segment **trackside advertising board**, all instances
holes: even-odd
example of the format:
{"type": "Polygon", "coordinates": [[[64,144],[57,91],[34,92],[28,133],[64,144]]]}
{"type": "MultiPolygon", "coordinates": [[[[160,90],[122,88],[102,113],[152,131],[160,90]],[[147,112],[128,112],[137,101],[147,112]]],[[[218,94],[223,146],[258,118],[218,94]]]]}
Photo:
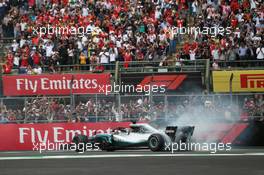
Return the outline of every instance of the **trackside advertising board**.
{"type": "MultiPolygon", "coordinates": [[[[57,145],[64,143],[70,143],[73,137],[77,134],[81,134],[91,136],[95,134],[106,133],[110,133],[112,129],[119,127],[128,127],[132,122],[100,122],[96,123],[58,123],[36,124],[0,124],[0,151],[28,150],[38,151],[34,147],[44,143],[51,143],[57,145]]],[[[232,143],[240,136],[247,127],[249,125],[245,123],[236,123],[232,124],[228,123],[208,123],[209,128],[196,127],[193,137],[198,142],[215,142],[232,143]]]]}
{"type": "Polygon", "coordinates": [[[75,134],[81,134],[91,136],[95,134],[104,133],[109,133],[111,129],[118,127],[128,127],[131,122],[100,122],[96,123],[60,123],[38,124],[0,124],[0,151],[7,150],[33,150],[34,145],[37,145],[41,143],[48,143],[46,142],[55,143],[70,143],[75,134]]]}
{"type": "Polygon", "coordinates": [[[185,92],[198,92],[196,93],[202,92],[202,77],[201,72],[180,73],[169,73],[167,72],[163,73],[159,72],[151,73],[145,72],[139,74],[137,73],[121,74],[121,82],[124,84],[128,84],[137,86],[138,85],[143,86],[154,85],[158,86],[162,86],[166,89],[165,91],[166,93],[185,92]]]}
{"type": "Polygon", "coordinates": [[[68,95],[72,92],[73,93],[103,93],[106,86],[110,84],[110,74],[49,74],[45,75],[27,75],[7,76],[3,76],[3,92],[4,96],[22,96],[43,95],[68,95]]]}
{"type": "Polygon", "coordinates": [[[264,70],[248,70],[246,71],[213,71],[212,76],[213,74],[213,86],[214,92],[230,92],[230,87],[232,87],[232,91],[235,92],[264,92],[264,70]],[[230,82],[232,82],[232,86],[230,86],[230,82]],[[232,79],[232,75],[233,73],[233,77],[232,79]]]}

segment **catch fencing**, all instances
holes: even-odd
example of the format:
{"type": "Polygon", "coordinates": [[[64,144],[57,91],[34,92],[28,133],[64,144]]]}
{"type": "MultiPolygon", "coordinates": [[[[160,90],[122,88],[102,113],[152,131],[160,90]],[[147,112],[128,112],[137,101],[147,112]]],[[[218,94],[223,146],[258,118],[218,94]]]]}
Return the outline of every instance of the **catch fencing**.
{"type": "Polygon", "coordinates": [[[184,95],[159,95],[155,94],[145,95],[132,95],[110,94],[106,95],[102,94],[73,94],[70,96],[50,96],[1,98],[0,101],[1,123],[38,123],[61,122],[94,122],[129,121],[133,120],[142,121],[152,121],[161,118],[176,118],[184,115],[189,116],[191,115],[201,117],[204,115],[209,115],[213,118],[219,120],[240,120],[244,117],[249,118],[262,118],[264,113],[264,93],[248,93],[246,94],[224,94],[196,95],[192,94],[184,95]]]}

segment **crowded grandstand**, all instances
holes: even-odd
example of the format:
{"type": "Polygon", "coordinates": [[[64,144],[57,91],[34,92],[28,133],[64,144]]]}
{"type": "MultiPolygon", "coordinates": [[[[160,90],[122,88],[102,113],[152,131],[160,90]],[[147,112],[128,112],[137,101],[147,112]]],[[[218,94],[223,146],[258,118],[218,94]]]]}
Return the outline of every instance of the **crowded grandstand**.
{"type": "Polygon", "coordinates": [[[45,174],[67,175],[88,173],[93,174],[145,174],[220,175],[224,174],[237,175],[263,175],[264,142],[264,0],[0,0],[0,175],[24,174],[28,175],[45,174]]]}
{"type": "Polygon", "coordinates": [[[52,0],[48,1],[32,0],[0,0],[1,37],[1,54],[2,76],[60,74],[69,73],[73,74],[84,73],[111,73],[111,82],[119,82],[126,78],[126,73],[150,73],[154,74],[169,73],[180,73],[199,72],[201,77],[199,91],[192,92],[187,88],[180,88],[182,94],[171,92],[163,96],[159,94],[156,100],[155,93],[148,96],[144,94],[115,94],[111,96],[93,95],[77,95],[70,91],[67,96],[61,96],[59,91],[56,97],[39,94],[33,94],[26,97],[13,97],[2,93],[1,104],[1,123],[32,123],[61,121],[65,122],[126,121],[133,119],[148,121],[161,117],[179,116],[183,113],[191,113],[195,111],[198,115],[205,113],[212,113],[214,118],[226,120],[247,120],[249,116],[263,116],[264,111],[263,88],[263,82],[260,82],[258,93],[252,95],[251,90],[243,91],[248,94],[236,94],[229,90],[214,94],[212,77],[211,72],[225,70],[264,70],[264,45],[263,41],[264,15],[263,2],[259,0],[206,0],[148,0],[144,1],[80,0],[52,0]],[[198,106],[199,110],[193,108],[193,106],[198,106]]]}
{"type": "MultiPolygon", "coordinates": [[[[263,9],[263,4],[261,0],[203,1],[189,0],[174,1],[164,0],[142,1],[110,1],[60,0],[44,1],[33,0],[25,1],[10,1],[2,0],[0,13],[2,22],[1,29],[1,39],[8,38],[9,42],[3,49],[3,72],[7,74],[15,70],[22,74],[39,74],[45,71],[53,73],[65,70],[79,69],[92,71],[96,70],[113,69],[116,61],[124,61],[124,67],[128,67],[130,62],[137,61],[158,61],[160,66],[167,65],[179,66],[183,60],[211,59],[213,68],[226,67],[233,67],[236,61],[256,60],[254,65],[263,66],[264,53],[263,48],[263,22],[264,18],[263,9]],[[219,65],[219,61],[228,63],[219,65]]],[[[241,62],[239,65],[247,67],[248,63],[241,62]]]]}

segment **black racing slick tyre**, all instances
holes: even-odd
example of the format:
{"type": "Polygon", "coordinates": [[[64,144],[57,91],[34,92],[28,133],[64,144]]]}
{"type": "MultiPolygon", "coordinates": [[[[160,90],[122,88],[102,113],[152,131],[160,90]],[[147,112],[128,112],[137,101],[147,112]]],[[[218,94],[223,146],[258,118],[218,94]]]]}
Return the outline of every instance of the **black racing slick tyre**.
{"type": "Polygon", "coordinates": [[[148,141],[148,145],[151,151],[155,152],[158,151],[162,151],[164,147],[165,141],[162,135],[158,134],[153,134],[149,137],[148,141]]]}

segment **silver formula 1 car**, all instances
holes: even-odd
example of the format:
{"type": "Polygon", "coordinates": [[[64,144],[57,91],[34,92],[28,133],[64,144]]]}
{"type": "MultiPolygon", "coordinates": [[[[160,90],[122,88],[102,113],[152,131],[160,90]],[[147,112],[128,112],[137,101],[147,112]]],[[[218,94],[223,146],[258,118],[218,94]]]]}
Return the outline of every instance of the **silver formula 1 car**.
{"type": "Polygon", "coordinates": [[[169,144],[173,142],[190,142],[192,136],[194,131],[194,126],[182,126],[184,127],[176,126],[167,126],[165,130],[160,130],[155,128],[148,124],[144,123],[138,123],[136,124],[134,123],[130,125],[130,128],[117,128],[113,129],[111,133],[107,134],[97,134],[91,137],[89,137],[82,135],[78,135],[74,137],[72,142],[76,144],[81,143],[87,143],[98,144],[101,150],[111,151],[120,149],[137,148],[148,148],[153,151],[164,151],[165,144],[169,144]]]}

